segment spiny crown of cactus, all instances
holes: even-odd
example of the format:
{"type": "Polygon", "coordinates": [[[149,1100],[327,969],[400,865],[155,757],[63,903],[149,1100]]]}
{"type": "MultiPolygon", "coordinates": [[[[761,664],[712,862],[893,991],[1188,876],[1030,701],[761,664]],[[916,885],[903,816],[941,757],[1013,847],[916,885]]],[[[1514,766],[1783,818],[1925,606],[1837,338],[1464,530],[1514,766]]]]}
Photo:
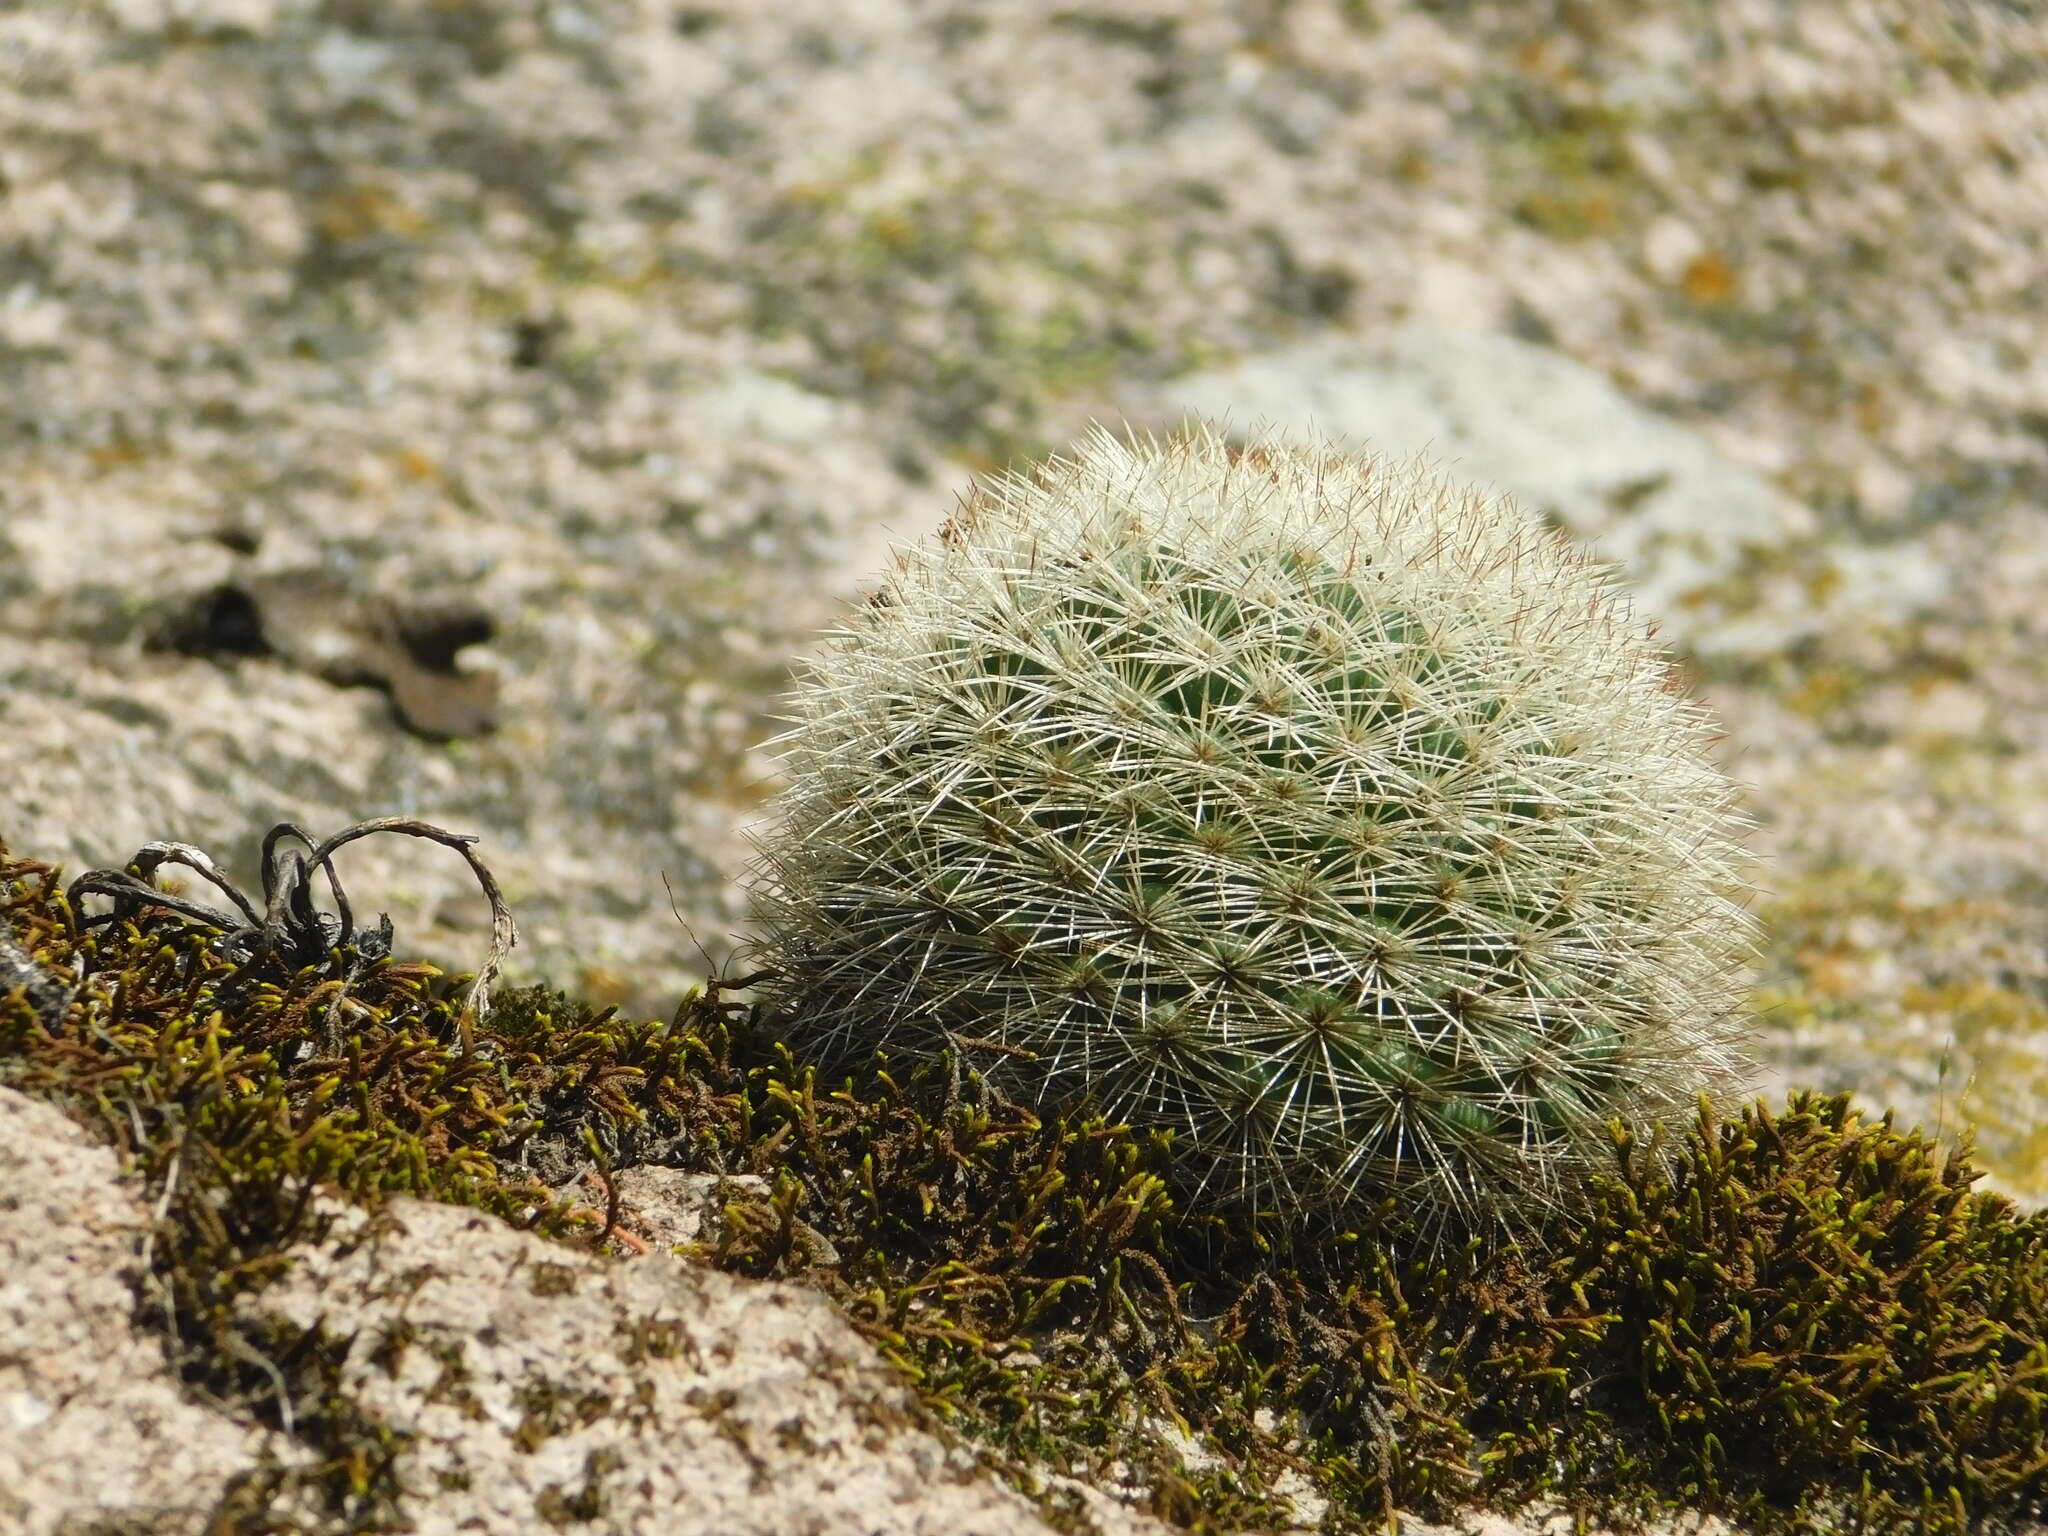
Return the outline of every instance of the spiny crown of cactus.
{"type": "Polygon", "coordinates": [[[1400,1195],[1425,1216],[1513,1216],[1567,1195],[1609,1151],[1610,1120],[1647,1127],[1684,1111],[1737,1068],[1739,973],[1750,943],[1732,786],[1710,760],[1704,711],[1674,688],[1667,658],[1599,568],[1522,508],[1445,482],[1422,463],[1357,460],[1328,445],[1262,440],[1239,452],[1205,431],[1161,447],[1096,433],[1076,455],[979,489],[936,538],[908,551],[815,667],[781,747],[790,782],[751,876],[779,1004],[827,1057],[961,1049],[1006,1093],[1172,1130],[1188,1191],[1341,1214],[1350,1200],[1400,1195]]]}

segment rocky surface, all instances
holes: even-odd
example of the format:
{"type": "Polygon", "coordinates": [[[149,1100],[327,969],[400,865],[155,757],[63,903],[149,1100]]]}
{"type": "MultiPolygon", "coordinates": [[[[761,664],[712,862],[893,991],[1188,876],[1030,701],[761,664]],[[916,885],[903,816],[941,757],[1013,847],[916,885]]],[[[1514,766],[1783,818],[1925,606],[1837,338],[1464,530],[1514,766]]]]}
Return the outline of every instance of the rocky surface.
{"type": "MultiPolygon", "coordinates": [[[[1328,337],[1167,382],[1148,391],[1147,418],[1193,417],[1249,427],[1262,421],[1302,435],[1320,433],[1396,455],[1421,455],[1452,476],[1485,484],[1534,506],[1618,568],[1640,608],[1656,615],[1667,640],[1708,656],[1747,652],[1757,621],[1741,624],[1714,597],[1747,560],[1781,551],[1812,530],[1812,512],[1763,476],[1727,457],[1700,431],[1637,404],[1607,378],[1559,352],[1506,334],[1410,323],[1360,338],[1328,337]]],[[[1822,623],[1803,602],[1791,625],[1822,623]]],[[[1780,647],[1787,639],[1782,624],[1766,643],[1780,647]]]]}
{"type": "MultiPolygon", "coordinates": [[[[869,1536],[1036,1536],[1051,1529],[1029,1501],[920,1428],[910,1390],[815,1292],[736,1278],[660,1253],[621,1262],[567,1252],[488,1217],[426,1202],[397,1200],[375,1219],[351,1212],[330,1243],[297,1252],[291,1275],[252,1303],[258,1315],[350,1341],[338,1388],[357,1409],[399,1433],[408,1527],[423,1533],[470,1531],[520,1533],[569,1522],[600,1531],[749,1536],[869,1536]]],[[[1131,1515],[1119,1530],[1145,1536],[1164,1528],[1131,1515]]]]}
{"type": "MultiPolygon", "coordinates": [[[[909,1389],[816,1293],[728,1276],[665,1251],[705,1236],[712,1196],[741,1197],[754,1179],[709,1180],[651,1167],[620,1174],[621,1229],[634,1236],[611,1257],[551,1244],[472,1211],[400,1198],[375,1215],[339,1207],[322,1241],[293,1249],[284,1279],[241,1303],[250,1332],[277,1347],[311,1333],[339,1363],[330,1390],[355,1423],[376,1426],[402,1448],[392,1471],[404,1494],[395,1512],[409,1531],[525,1533],[567,1525],[586,1532],[785,1536],[1164,1536],[1169,1528],[1102,1491],[1060,1476],[1043,1477],[1038,1504],[923,1428],[909,1389]]],[[[0,1087],[0,1525],[23,1536],[58,1536],[84,1528],[198,1536],[248,1484],[311,1455],[306,1444],[202,1401],[181,1385],[138,1307],[151,1216],[104,1147],[53,1107],[0,1087]]],[[[1577,1528],[1570,1515],[1539,1510],[1517,1517],[1483,1512],[1443,1524],[1403,1521],[1418,1536],[1542,1536],[1577,1528]]],[[[1304,1483],[1294,1532],[1316,1529],[1323,1511],[1304,1483]]],[[[1688,1520],[1654,1528],[1710,1536],[1728,1526],[1688,1520]]],[[[335,1404],[298,1399],[297,1421],[335,1404]]],[[[284,1511],[324,1529],[313,1507],[284,1511]]]]}
{"type": "MultiPolygon", "coordinates": [[[[526,933],[511,970],[662,1012],[744,923],[729,881],[774,772],[761,750],[790,664],[900,535],[934,526],[975,472],[1066,442],[1093,415],[1164,430],[1185,410],[1318,423],[1382,448],[1419,447],[1540,503],[1624,565],[1720,712],[1770,866],[1757,1036],[1769,1070],[1976,1133],[2006,1188],[2048,1198],[2048,607],[2048,289],[2048,16],[1994,0],[1731,0],[1709,8],[1583,0],[1559,8],[1444,0],[659,3],[655,0],[85,0],[0,9],[0,795],[13,846],[78,865],[117,862],[154,837],[201,843],[248,880],[262,829],[407,812],[481,835],[526,933]]],[[[489,916],[459,860],[396,838],[342,856],[358,907],[392,910],[407,948],[474,965],[489,916]]],[[[248,1449],[226,1430],[193,1438],[193,1488],[248,1449]]]]}
{"type": "MultiPolygon", "coordinates": [[[[621,1261],[561,1248],[471,1211],[401,1199],[375,1216],[345,1209],[323,1242],[294,1249],[286,1279],[244,1301],[253,1335],[286,1340],[310,1333],[339,1343],[333,1393],[357,1419],[394,1436],[406,1530],[528,1533],[565,1524],[593,1533],[734,1536],[1049,1536],[1053,1528],[1030,1501],[923,1428],[908,1388],[815,1292],[727,1276],[663,1252],[621,1261]]],[[[137,1326],[137,1293],[150,1214],[121,1181],[113,1156],[54,1109],[0,1088],[0,1527],[33,1536],[86,1528],[198,1533],[259,1469],[304,1459],[292,1436],[251,1426],[190,1397],[167,1366],[161,1342],[137,1326]]],[[[1078,1529],[1100,1536],[1163,1536],[1164,1527],[1099,1495],[1076,1489],[1053,1492],[1078,1529]]],[[[299,1419],[334,1405],[300,1400],[299,1419]]]]}
{"type": "MultiPolygon", "coordinates": [[[[1168,427],[1182,409],[1318,417],[1380,447],[1424,442],[1459,470],[1531,494],[1627,564],[1721,709],[1774,866],[1761,1036],[1774,1070],[1981,1131],[1987,1158],[2015,1190],[2048,1193],[2034,1122],[2048,1005],[2038,937],[2048,918],[2048,692],[2037,590],[2048,566],[2041,264],[2048,259],[2048,21],[2014,5],[1746,0],[1702,11],[1586,0],[1564,10],[1426,0],[948,5],[355,0],[97,0],[0,12],[0,648],[0,812],[16,845],[81,864],[115,862],[155,836],[200,842],[247,876],[263,828],[407,811],[481,834],[526,930],[512,970],[660,1010],[744,925],[730,881],[774,770],[760,750],[792,657],[878,563],[890,536],[934,525],[976,470],[1066,441],[1091,414],[1168,427]]],[[[344,856],[360,904],[391,908],[409,940],[464,966],[480,958],[487,913],[458,864],[418,845],[368,843],[344,856]]]]}
{"type": "Polygon", "coordinates": [[[201,1406],[185,1394],[157,1342],[135,1326],[142,1245],[150,1214],[119,1178],[114,1155],[54,1109],[0,1087],[0,1528],[26,1536],[52,1536],[96,1521],[175,1536],[199,1532],[235,1477],[255,1465],[276,1438],[201,1406]]]}

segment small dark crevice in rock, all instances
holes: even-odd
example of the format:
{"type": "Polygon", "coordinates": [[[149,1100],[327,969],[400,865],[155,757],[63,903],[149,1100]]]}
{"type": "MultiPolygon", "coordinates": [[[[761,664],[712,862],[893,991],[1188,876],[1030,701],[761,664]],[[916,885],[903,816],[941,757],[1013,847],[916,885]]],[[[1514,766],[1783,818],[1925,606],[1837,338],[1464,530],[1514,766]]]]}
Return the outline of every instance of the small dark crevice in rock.
{"type": "Polygon", "coordinates": [[[1154,54],[1163,54],[1172,50],[1178,38],[1180,20],[1174,17],[1132,18],[1103,11],[1070,8],[1055,12],[1049,19],[1051,28],[1081,33],[1103,44],[1129,46],[1154,54]]]}
{"type": "Polygon", "coordinates": [[[1613,510],[1624,515],[1634,513],[1647,501],[1667,488],[1672,478],[1670,471],[1659,471],[1651,474],[1635,477],[1605,489],[1604,498],[1613,510]]]}
{"type": "Polygon", "coordinates": [[[959,47],[984,35],[988,29],[988,19],[969,10],[960,9],[946,12],[933,18],[928,25],[930,33],[942,52],[949,54],[959,47]]]}
{"type": "Polygon", "coordinates": [[[510,360],[514,369],[531,370],[544,368],[550,360],[555,343],[564,328],[560,320],[525,318],[512,325],[512,348],[510,360]]]}
{"type": "Polygon", "coordinates": [[[384,610],[356,611],[336,621],[347,635],[339,652],[315,659],[322,647],[307,645],[305,596],[285,589],[267,590],[261,598],[244,586],[227,582],[174,605],[145,641],[151,649],[204,658],[267,657],[310,668],[336,687],[376,687],[389,697],[400,723],[412,733],[437,741],[481,736],[495,728],[500,679],[491,670],[463,670],[459,653],[495,637],[497,624],[485,611],[463,604],[420,603],[384,610]]]}
{"type": "Polygon", "coordinates": [[[170,733],[176,726],[170,715],[141,701],[116,694],[88,694],[79,696],[79,703],[127,727],[161,733],[170,733]]]}
{"type": "Polygon", "coordinates": [[[1512,301],[1507,319],[1507,328],[1509,333],[1524,341],[1541,346],[1556,347],[1558,339],[1555,329],[1541,313],[1519,296],[1512,301]]]}
{"type": "Polygon", "coordinates": [[[474,609],[430,609],[399,615],[394,625],[397,638],[413,661],[427,670],[453,675],[457,673],[457,655],[465,647],[488,642],[495,635],[496,625],[488,615],[474,609]]]}
{"type": "Polygon", "coordinates": [[[211,534],[215,542],[236,554],[246,556],[254,555],[260,547],[262,536],[261,528],[252,524],[235,523],[223,525],[211,534]]]}
{"type": "Polygon", "coordinates": [[[1273,225],[1260,225],[1252,231],[1253,242],[1265,255],[1269,275],[1268,286],[1273,303],[1285,313],[1322,320],[1340,319],[1356,297],[1356,278],[1340,266],[1328,263],[1304,264],[1283,234],[1273,225]]]}
{"type": "Polygon", "coordinates": [[[259,604],[247,590],[232,584],[223,584],[199,595],[173,613],[152,638],[151,647],[194,656],[269,656],[275,650],[267,637],[259,604]]]}

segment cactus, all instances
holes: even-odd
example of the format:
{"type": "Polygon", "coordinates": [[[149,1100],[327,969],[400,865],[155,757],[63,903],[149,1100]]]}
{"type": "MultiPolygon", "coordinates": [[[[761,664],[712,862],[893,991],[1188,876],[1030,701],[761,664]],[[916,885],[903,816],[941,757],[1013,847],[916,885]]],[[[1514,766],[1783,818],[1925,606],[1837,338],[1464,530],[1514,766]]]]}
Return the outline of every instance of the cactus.
{"type": "Polygon", "coordinates": [[[1667,659],[1599,567],[1520,507],[1447,483],[1424,463],[1357,460],[1324,443],[1258,442],[1239,452],[1205,431],[1161,447],[1095,433],[1076,455],[978,490],[934,539],[908,551],[816,664],[781,747],[789,783],[750,873],[775,1007],[820,1060],[958,1049],[1007,1094],[1171,1130],[1185,1196],[1250,1200],[1339,1217],[1352,1200],[1397,1196],[1426,1218],[1515,1216],[1566,1198],[1610,1150],[1611,1119],[1644,1128],[1694,1110],[1699,1092],[1736,1072],[1740,970],[1750,942],[1732,786],[1710,760],[1705,712],[1675,689],[1667,659]]]}

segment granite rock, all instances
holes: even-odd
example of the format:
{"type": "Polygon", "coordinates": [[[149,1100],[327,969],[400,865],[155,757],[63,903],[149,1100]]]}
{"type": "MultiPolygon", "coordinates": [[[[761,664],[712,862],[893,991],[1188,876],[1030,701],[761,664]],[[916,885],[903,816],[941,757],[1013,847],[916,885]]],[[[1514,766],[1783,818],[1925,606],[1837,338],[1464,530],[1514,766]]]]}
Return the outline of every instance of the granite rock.
{"type": "MultiPolygon", "coordinates": [[[[335,1207],[320,1240],[292,1249],[285,1278],[241,1300],[252,1333],[342,1341],[332,1388],[357,1422],[383,1426],[403,1448],[395,1470],[407,1530],[528,1533],[572,1520],[586,1532],[721,1536],[1051,1536],[1037,1505],[926,1428],[910,1389],[815,1291],[727,1276],[662,1251],[621,1259],[560,1247],[469,1210],[400,1198],[376,1213],[335,1207]]],[[[257,1471],[306,1462],[307,1446],[192,1396],[168,1365],[161,1341],[146,1325],[145,1247],[152,1220],[107,1151],[54,1108],[0,1087],[0,1527],[31,1536],[91,1528],[198,1533],[257,1471]]],[[[1065,1494],[1103,1536],[1164,1536],[1164,1526],[1095,1492],[1065,1494]]]]}
{"type": "Polygon", "coordinates": [[[176,1536],[199,1532],[234,1478],[256,1464],[275,1438],[195,1402],[183,1390],[159,1342],[135,1324],[149,1212],[120,1178],[114,1155],[55,1109],[0,1087],[0,1527],[23,1536],[50,1536],[97,1521],[176,1536]]]}
{"type": "MultiPolygon", "coordinates": [[[[2039,944],[2048,904],[2048,402],[2041,254],[2048,246],[2048,20],[2026,7],[1941,0],[1533,5],[1392,0],[1191,6],[1180,0],[659,4],[653,0],[67,0],[0,10],[0,732],[0,829],[17,849],[84,868],[164,837],[202,844],[248,881],[262,830],[408,812],[481,836],[525,930],[510,972],[663,1013],[744,924],[730,881],[774,771],[759,749],[796,656],[903,537],[936,525],[975,472],[1068,442],[1092,415],[1164,425],[1181,408],[1322,416],[1378,446],[1430,445],[1461,470],[1540,499],[1630,568],[1719,711],[1771,865],[1758,1037],[1773,1072],[1976,1132],[2005,1187],[2048,1197],[2048,978],[2039,944]]],[[[0,1519],[186,1518],[266,1442],[186,1401],[131,1328],[138,1214],[100,1152],[46,1125],[15,1156],[3,1288],[30,1276],[39,1301],[7,1319],[76,1361],[81,1396],[24,1431],[76,1433],[78,1459],[0,1460],[0,1519]],[[160,1482],[131,1428],[178,1426],[160,1482]]],[[[357,909],[392,911],[407,951],[475,965],[490,917],[459,860],[393,838],[342,855],[357,909]]],[[[42,1354],[5,1354],[7,1426],[43,1413],[42,1354]]],[[[508,1275],[511,1234],[486,1233],[478,1251],[508,1275]]]]}

